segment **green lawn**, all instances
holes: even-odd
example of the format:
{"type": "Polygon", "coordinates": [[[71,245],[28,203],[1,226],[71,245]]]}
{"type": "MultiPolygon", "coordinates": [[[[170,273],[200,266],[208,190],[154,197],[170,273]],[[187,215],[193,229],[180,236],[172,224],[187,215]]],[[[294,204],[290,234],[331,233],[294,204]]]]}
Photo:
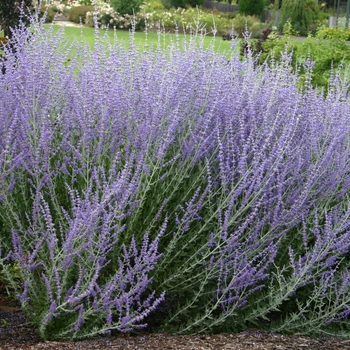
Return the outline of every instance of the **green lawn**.
{"type": "MultiPolygon", "coordinates": [[[[157,33],[151,32],[147,34],[143,32],[135,32],[135,44],[141,49],[147,45],[151,46],[152,45],[157,46],[159,41],[162,48],[166,49],[170,44],[176,40],[176,36],[171,33],[163,33],[159,36],[157,33]]],[[[72,40],[75,38],[79,40],[82,37],[92,47],[95,40],[94,28],[82,27],[84,28],[74,27],[65,27],[65,34],[68,39],[72,40]]],[[[230,41],[225,41],[220,37],[205,36],[204,39],[204,47],[209,47],[213,42],[216,51],[224,54],[230,52],[230,41]]],[[[118,39],[121,43],[125,43],[125,46],[129,46],[130,36],[129,30],[117,30],[116,33],[118,39]]],[[[100,36],[107,35],[113,40],[115,34],[113,30],[100,30],[100,36]]],[[[180,42],[183,41],[185,37],[189,38],[189,35],[179,34],[179,38],[180,42]]],[[[59,28],[59,26],[54,26],[55,30],[59,28]]]]}

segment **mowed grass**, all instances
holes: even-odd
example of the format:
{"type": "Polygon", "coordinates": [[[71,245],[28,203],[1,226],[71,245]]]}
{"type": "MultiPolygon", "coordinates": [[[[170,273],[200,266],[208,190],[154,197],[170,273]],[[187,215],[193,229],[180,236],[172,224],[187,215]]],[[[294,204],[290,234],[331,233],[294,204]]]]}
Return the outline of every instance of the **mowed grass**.
{"type": "MultiPolygon", "coordinates": [[[[166,50],[170,45],[178,40],[181,47],[183,41],[189,38],[190,34],[178,34],[178,38],[174,33],[167,32],[163,32],[159,34],[155,32],[148,32],[147,34],[144,32],[138,31],[134,33],[134,44],[142,50],[148,47],[156,47],[160,46],[161,48],[166,50]]],[[[69,41],[73,41],[74,39],[83,40],[93,48],[96,39],[95,28],[81,27],[83,28],[66,26],[64,29],[65,36],[69,41]]],[[[203,36],[203,44],[205,49],[213,45],[216,52],[224,54],[229,54],[231,51],[231,42],[222,40],[221,36],[217,37],[209,36],[203,36]]],[[[113,42],[116,35],[118,41],[128,47],[130,44],[130,32],[127,30],[100,30],[99,35],[102,36],[108,36],[113,42]]],[[[57,30],[61,27],[55,24],[53,29],[57,30]]]]}

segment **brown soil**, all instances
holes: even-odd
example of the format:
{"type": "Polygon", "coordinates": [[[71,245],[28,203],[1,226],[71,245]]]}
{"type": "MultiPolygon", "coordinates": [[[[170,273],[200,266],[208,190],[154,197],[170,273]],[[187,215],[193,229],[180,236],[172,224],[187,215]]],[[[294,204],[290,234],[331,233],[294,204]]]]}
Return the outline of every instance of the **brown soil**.
{"type": "Polygon", "coordinates": [[[165,334],[140,334],[136,336],[123,336],[93,339],[75,342],[71,341],[62,342],[46,341],[42,340],[32,327],[29,321],[21,310],[14,306],[9,306],[8,301],[0,300],[0,349],[8,350],[17,349],[29,350],[46,349],[79,349],[83,350],[88,349],[117,349],[121,350],[128,349],[146,349],[161,350],[165,349],[188,350],[230,349],[239,350],[297,350],[333,350],[350,349],[350,340],[325,338],[313,338],[300,335],[279,335],[253,329],[239,334],[223,334],[207,335],[185,336],[177,336],[165,334]]]}
{"type": "Polygon", "coordinates": [[[155,316],[147,321],[153,333],[142,333],[135,336],[126,335],[122,336],[104,337],[75,342],[71,341],[60,342],[44,341],[36,332],[29,320],[19,306],[9,300],[5,286],[0,281],[0,350],[10,350],[15,349],[32,350],[45,349],[58,350],[63,349],[67,350],[72,349],[99,349],[103,350],[112,349],[118,350],[131,349],[146,349],[161,350],[165,349],[184,350],[221,350],[225,349],[244,350],[335,350],[350,349],[350,340],[329,338],[314,338],[301,335],[280,335],[253,329],[237,334],[227,334],[180,336],[156,333],[158,320],[155,316]]]}
{"type": "Polygon", "coordinates": [[[157,333],[157,325],[160,321],[154,317],[148,321],[152,333],[145,333],[134,336],[129,335],[108,337],[103,337],[81,341],[67,341],[63,342],[45,341],[38,335],[28,319],[18,305],[8,300],[6,288],[0,281],[0,350],[10,350],[15,349],[30,350],[49,349],[53,350],[98,349],[105,350],[110,349],[121,350],[128,349],[141,350],[145,349],[162,350],[170,349],[179,350],[259,350],[337,350],[350,349],[350,339],[314,338],[298,334],[292,335],[281,335],[253,329],[237,334],[227,334],[180,336],[157,333]]]}

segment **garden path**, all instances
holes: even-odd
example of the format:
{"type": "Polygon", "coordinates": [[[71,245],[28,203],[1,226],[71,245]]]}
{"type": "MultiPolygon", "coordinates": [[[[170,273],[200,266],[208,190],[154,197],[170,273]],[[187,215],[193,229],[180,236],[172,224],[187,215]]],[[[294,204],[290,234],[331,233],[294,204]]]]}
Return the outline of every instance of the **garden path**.
{"type": "Polygon", "coordinates": [[[52,23],[55,25],[65,26],[76,27],[85,26],[83,25],[72,22],[66,17],[61,16],[57,16],[52,23]]]}

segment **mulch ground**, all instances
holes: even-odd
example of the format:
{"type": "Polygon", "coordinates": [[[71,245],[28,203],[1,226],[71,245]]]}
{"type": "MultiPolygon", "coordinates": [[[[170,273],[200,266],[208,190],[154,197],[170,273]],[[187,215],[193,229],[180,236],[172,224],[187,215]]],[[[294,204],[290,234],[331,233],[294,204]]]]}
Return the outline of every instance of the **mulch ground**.
{"type": "Polygon", "coordinates": [[[39,336],[31,325],[30,321],[19,307],[9,301],[6,297],[0,287],[0,350],[6,350],[19,349],[26,350],[49,349],[55,350],[66,349],[79,349],[83,350],[88,349],[116,349],[120,350],[129,349],[137,349],[141,350],[145,349],[162,350],[170,349],[183,350],[219,350],[223,349],[246,350],[337,350],[350,349],[350,339],[318,338],[307,337],[299,334],[291,335],[280,335],[253,329],[237,334],[226,334],[183,336],[155,333],[146,333],[133,336],[123,335],[125,336],[105,337],[74,342],[70,341],[61,342],[49,341],[45,341],[39,336]]]}

